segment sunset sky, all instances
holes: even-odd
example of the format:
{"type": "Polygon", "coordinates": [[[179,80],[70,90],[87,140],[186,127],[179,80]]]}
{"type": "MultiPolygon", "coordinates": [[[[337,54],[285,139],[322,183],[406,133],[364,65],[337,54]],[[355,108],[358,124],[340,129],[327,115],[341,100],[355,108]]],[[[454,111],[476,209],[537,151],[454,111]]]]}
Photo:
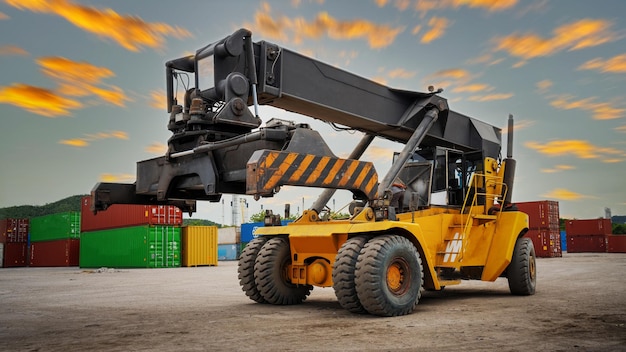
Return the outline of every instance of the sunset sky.
{"type": "MultiPolygon", "coordinates": [[[[72,195],[88,193],[98,181],[134,183],[136,162],[164,154],[169,133],[166,126],[164,62],[193,52],[242,28],[251,29],[254,41],[267,40],[389,86],[414,91],[426,91],[429,85],[442,88],[452,110],[504,128],[509,114],[516,118],[514,152],[518,165],[513,201],[559,200],[561,217],[583,219],[604,216],[604,208],[611,208],[613,215],[626,215],[626,15],[626,0],[410,0],[172,1],[148,0],[120,1],[34,0],[0,0],[0,97],[1,145],[0,207],[47,204],[72,195]]],[[[287,202],[294,213],[310,206],[321,190],[285,186],[276,197],[258,201],[246,196],[245,220],[263,207],[280,213],[287,202]]],[[[335,153],[345,158],[360,139],[360,133],[336,132],[322,122],[269,107],[260,109],[264,122],[274,117],[308,123],[321,132],[335,153]]],[[[391,155],[403,146],[383,140],[375,142],[361,159],[373,161],[381,178],[389,168],[391,155]]],[[[196,217],[231,224],[231,195],[223,196],[224,204],[201,202],[196,217]]],[[[352,199],[348,191],[340,191],[329,205],[337,211],[352,199]]]]}

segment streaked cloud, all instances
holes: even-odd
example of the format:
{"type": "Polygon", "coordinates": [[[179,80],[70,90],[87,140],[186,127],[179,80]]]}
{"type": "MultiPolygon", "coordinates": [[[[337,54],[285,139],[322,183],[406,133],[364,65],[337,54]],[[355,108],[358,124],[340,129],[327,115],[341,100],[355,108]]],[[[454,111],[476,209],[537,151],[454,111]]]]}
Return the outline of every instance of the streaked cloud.
{"type": "Polygon", "coordinates": [[[150,91],[149,105],[154,108],[162,110],[167,108],[167,99],[165,91],[160,90],[162,91],[150,91]]]}
{"type": "Polygon", "coordinates": [[[536,83],[536,86],[539,91],[539,92],[543,93],[547,91],[553,86],[553,82],[549,80],[543,80],[536,83]]]}
{"type": "Polygon", "coordinates": [[[5,46],[0,46],[0,56],[28,56],[29,54],[26,50],[20,47],[13,45],[3,45],[5,46]]]}
{"type": "Polygon", "coordinates": [[[554,173],[572,170],[576,168],[575,167],[571,165],[564,165],[560,164],[562,165],[555,165],[554,168],[546,169],[541,169],[540,171],[544,173],[554,173]]]}
{"type": "Polygon", "coordinates": [[[9,16],[2,12],[0,12],[0,20],[5,20],[9,19],[9,16]]]}
{"type": "Polygon", "coordinates": [[[606,120],[615,119],[623,117],[626,112],[626,109],[613,106],[611,103],[605,102],[596,102],[597,97],[592,97],[580,99],[567,95],[559,95],[561,96],[554,97],[550,103],[550,105],[558,109],[565,110],[569,110],[576,109],[591,112],[593,119],[600,120],[606,120]]]}
{"type": "Polygon", "coordinates": [[[110,132],[101,132],[93,134],[85,134],[84,137],[68,139],[65,139],[58,142],[62,144],[75,147],[85,147],[89,146],[92,142],[105,139],[113,139],[128,140],[129,138],[127,133],[123,131],[112,131],[110,132]]]}
{"type": "Polygon", "coordinates": [[[147,146],[144,150],[149,153],[151,154],[160,155],[164,155],[167,151],[168,147],[167,144],[162,143],[158,142],[156,142],[147,146]]]}
{"type": "Polygon", "coordinates": [[[499,93],[499,94],[477,95],[471,96],[466,100],[478,102],[483,102],[499,100],[504,100],[509,99],[515,95],[512,93],[499,93]]]}
{"type": "Polygon", "coordinates": [[[159,22],[146,22],[137,16],[119,14],[110,8],[100,8],[78,4],[69,0],[4,0],[7,4],[21,10],[26,10],[38,13],[53,14],[63,18],[77,27],[101,38],[111,40],[128,50],[136,52],[145,47],[156,49],[163,47],[167,36],[179,38],[191,37],[191,33],[184,29],[159,22]]]}
{"type": "Polygon", "coordinates": [[[626,125],[621,125],[623,126],[616,127],[615,129],[617,132],[626,133],[626,125]]]}
{"type": "Polygon", "coordinates": [[[616,159],[622,161],[626,160],[626,152],[619,149],[607,147],[601,147],[594,145],[588,141],[584,140],[556,140],[545,143],[541,143],[533,141],[529,141],[523,144],[525,147],[535,150],[540,153],[550,157],[563,156],[571,156],[582,159],[599,159],[606,162],[609,161],[614,163],[616,159]]]}
{"type": "Polygon", "coordinates": [[[440,17],[432,17],[428,23],[429,29],[421,38],[420,42],[426,44],[431,42],[443,36],[447,28],[450,24],[450,21],[448,19],[440,17]]]}
{"type": "Polygon", "coordinates": [[[10,86],[0,87],[0,103],[8,104],[16,106],[32,113],[48,117],[54,117],[70,115],[70,111],[83,107],[82,103],[76,100],[64,97],[51,90],[45,88],[18,83],[15,83],[10,86]]]}
{"type": "Polygon", "coordinates": [[[553,190],[548,193],[542,195],[543,197],[560,200],[567,201],[574,201],[586,198],[591,198],[582,194],[565,189],[558,188],[553,190]]]}
{"type": "MultiPolygon", "coordinates": [[[[531,120],[515,120],[514,125],[514,131],[520,131],[531,127],[535,125],[537,121],[531,120]]],[[[502,129],[502,135],[504,135],[508,133],[508,126],[504,126],[502,129]]]]}
{"type": "Polygon", "coordinates": [[[388,76],[391,78],[396,78],[407,79],[412,78],[416,75],[416,71],[408,71],[404,69],[400,68],[396,69],[394,69],[388,72],[388,76]]]}
{"type": "Polygon", "coordinates": [[[596,58],[588,61],[582,64],[578,69],[581,70],[595,70],[599,71],[603,73],[626,73],[626,54],[621,54],[605,60],[602,58],[596,58]]]}
{"type": "Polygon", "coordinates": [[[553,30],[552,36],[546,38],[534,33],[516,34],[494,39],[495,45],[494,51],[503,51],[514,57],[521,59],[524,62],[531,59],[539,57],[550,56],[565,50],[570,51],[593,47],[619,39],[619,35],[611,29],[614,24],[610,21],[599,19],[583,19],[578,21],[570,23],[560,26],[553,30]]]}
{"type": "Polygon", "coordinates": [[[490,91],[494,89],[493,87],[487,84],[481,84],[475,83],[477,84],[470,84],[458,86],[453,88],[451,92],[469,92],[473,93],[480,92],[486,92],[490,91]]]}
{"type": "Polygon", "coordinates": [[[100,182],[104,182],[115,183],[119,182],[122,183],[127,183],[134,182],[136,178],[136,175],[132,174],[112,174],[106,173],[100,175],[100,182]]]}
{"type": "Polygon", "coordinates": [[[373,145],[366,150],[361,160],[367,160],[371,161],[378,160],[388,160],[392,157],[395,150],[390,148],[386,148],[373,145]]]}
{"type": "Polygon", "coordinates": [[[435,78],[451,79],[460,80],[469,79],[470,75],[469,71],[462,69],[454,68],[456,69],[450,69],[442,70],[438,71],[428,77],[435,78]]]}
{"type": "Polygon", "coordinates": [[[422,18],[429,12],[434,10],[449,9],[457,9],[464,6],[471,8],[483,9],[489,12],[496,12],[506,10],[512,8],[517,4],[517,0],[416,0],[414,7],[415,11],[419,13],[422,18]]]}
{"type": "Polygon", "coordinates": [[[275,39],[291,42],[298,44],[305,38],[319,39],[324,36],[337,40],[366,39],[370,48],[377,49],[383,48],[394,42],[397,35],[404,31],[404,27],[394,27],[389,25],[379,24],[364,19],[346,20],[340,20],[331,16],[326,12],[320,12],[314,19],[309,21],[303,17],[292,18],[278,15],[273,11],[268,3],[262,3],[260,9],[255,13],[254,22],[243,24],[254,32],[275,39]]]}

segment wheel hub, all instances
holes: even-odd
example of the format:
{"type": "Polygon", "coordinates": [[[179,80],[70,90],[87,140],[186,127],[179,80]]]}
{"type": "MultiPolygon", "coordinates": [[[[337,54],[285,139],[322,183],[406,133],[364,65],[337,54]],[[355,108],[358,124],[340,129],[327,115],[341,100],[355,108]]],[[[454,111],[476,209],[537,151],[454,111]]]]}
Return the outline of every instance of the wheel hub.
{"type": "Polygon", "coordinates": [[[395,258],[390,264],[387,269],[386,281],[388,289],[395,295],[401,295],[405,293],[408,289],[409,283],[409,272],[408,263],[402,258],[395,258]]]}

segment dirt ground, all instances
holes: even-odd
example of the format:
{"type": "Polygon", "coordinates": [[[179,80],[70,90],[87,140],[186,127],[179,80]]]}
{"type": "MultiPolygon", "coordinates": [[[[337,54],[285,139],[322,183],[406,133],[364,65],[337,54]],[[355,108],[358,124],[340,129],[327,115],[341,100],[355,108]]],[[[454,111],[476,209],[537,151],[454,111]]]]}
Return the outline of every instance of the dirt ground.
{"type": "Polygon", "coordinates": [[[414,314],[390,318],[351,314],[340,307],[331,288],[315,288],[305,303],[297,306],[276,306],[255,303],[247,298],[238,285],[236,262],[220,262],[217,267],[154,269],[85,270],[77,268],[0,268],[0,351],[416,351],[449,351],[454,350],[477,351],[626,351],[626,254],[564,254],[563,258],[538,258],[537,263],[538,273],[537,294],[526,297],[510,296],[506,279],[499,279],[494,283],[467,281],[438,293],[425,292],[414,314]]]}

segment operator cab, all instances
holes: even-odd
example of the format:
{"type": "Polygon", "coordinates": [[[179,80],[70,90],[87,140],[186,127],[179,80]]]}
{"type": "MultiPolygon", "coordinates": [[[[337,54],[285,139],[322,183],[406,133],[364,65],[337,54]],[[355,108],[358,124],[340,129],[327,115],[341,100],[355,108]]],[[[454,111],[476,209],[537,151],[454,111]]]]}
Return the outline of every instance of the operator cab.
{"type": "MultiPolygon", "coordinates": [[[[462,207],[472,174],[478,170],[482,170],[483,156],[480,151],[465,152],[453,149],[441,147],[433,147],[417,150],[407,162],[398,176],[407,186],[407,191],[405,192],[403,206],[400,212],[422,209],[432,206],[445,206],[462,207]]],[[[394,162],[397,157],[400,153],[394,153],[394,162]]]]}

